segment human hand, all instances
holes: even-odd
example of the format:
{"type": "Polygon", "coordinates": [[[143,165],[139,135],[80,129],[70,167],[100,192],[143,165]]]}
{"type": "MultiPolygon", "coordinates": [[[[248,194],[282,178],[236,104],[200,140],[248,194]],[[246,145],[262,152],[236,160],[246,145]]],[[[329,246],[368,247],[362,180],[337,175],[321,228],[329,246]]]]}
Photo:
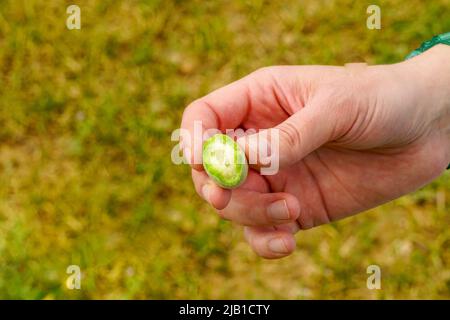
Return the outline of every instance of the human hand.
{"type": "MultiPolygon", "coordinates": [[[[279,130],[280,171],[275,175],[263,176],[258,173],[258,165],[250,170],[246,182],[237,189],[225,190],[212,183],[199,164],[193,164],[192,175],[196,191],[217,210],[220,216],[245,226],[246,239],[257,254],[267,258],[280,258],[292,253],[295,247],[294,234],[301,229],[306,229],[343,218],[379,205],[420,188],[441,174],[450,161],[450,47],[439,45],[417,57],[399,64],[368,67],[362,64],[355,64],[344,67],[320,66],[284,66],[263,68],[192,103],[184,112],[182,126],[193,134],[194,121],[202,121],[203,129],[216,128],[222,131],[235,128],[279,130]]],[[[192,141],[183,141],[193,156],[202,152],[192,141]]],[[[247,146],[247,151],[255,147],[247,146]]]]}

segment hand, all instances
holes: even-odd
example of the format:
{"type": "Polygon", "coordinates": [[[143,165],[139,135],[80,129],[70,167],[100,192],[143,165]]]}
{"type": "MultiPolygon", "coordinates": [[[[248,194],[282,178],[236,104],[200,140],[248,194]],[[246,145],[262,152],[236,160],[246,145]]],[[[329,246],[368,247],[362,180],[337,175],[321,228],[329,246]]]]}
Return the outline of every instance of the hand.
{"type": "MultiPolygon", "coordinates": [[[[284,66],[263,68],[192,103],[183,114],[182,127],[193,132],[193,121],[202,120],[203,129],[217,128],[223,131],[234,128],[253,129],[278,129],[280,134],[280,170],[276,175],[261,176],[256,167],[251,169],[245,183],[233,191],[220,188],[210,180],[200,165],[193,165],[192,175],[196,191],[217,210],[220,216],[245,226],[245,238],[258,255],[268,258],[280,258],[292,253],[295,247],[294,234],[301,229],[306,229],[343,218],[379,205],[413,191],[430,182],[444,171],[450,160],[450,47],[440,45],[417,57],[399,64],[368,67],[362,63],[343,67],[321,66],[284,66]]],[[[202,149],[193,147],[193,141],[184,141],[185,147],[198,155],[202,149]]]]}

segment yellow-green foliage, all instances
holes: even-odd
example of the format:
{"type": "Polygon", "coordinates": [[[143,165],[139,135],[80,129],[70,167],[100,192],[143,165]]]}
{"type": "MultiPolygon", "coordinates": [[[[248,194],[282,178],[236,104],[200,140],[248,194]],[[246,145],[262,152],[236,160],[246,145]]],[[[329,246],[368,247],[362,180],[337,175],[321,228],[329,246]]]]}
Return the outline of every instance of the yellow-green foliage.
{"type": "Polygon", "coordinates": [[[370,63],[392,63],[403,59],[408,52],[433,35],[450,30],[449,0],[341,1],[265,1],[261,0],[179,1],[174,0],[120,1],[74,1],[2,0],[0,4],[0,298],[286,298],[450,298],[449,173],[422,190],[367,213],[298,234],[298,251],[291,257],[277,261],[262,260],[253,254],[243,240],[240,228],[220,220],[194,193],[188,167],[172,165],[170,134],[179,124],[183,109],[191,100],[263,66],[277,64],[340,64],[364,60],[370,63]],[[65,285],[67,265],[78,264],[83,272],[80,290],[68,290],[65,285]],[[366,7],[371,4],[381,5],[382,30],[366,29],[366,7]],[[382,290],[367,290],[366,266],[376,264],[382,268],[382,290]],[[74,3],[81,7],[81,30],[66,29],[66,6],[74,3]]]}

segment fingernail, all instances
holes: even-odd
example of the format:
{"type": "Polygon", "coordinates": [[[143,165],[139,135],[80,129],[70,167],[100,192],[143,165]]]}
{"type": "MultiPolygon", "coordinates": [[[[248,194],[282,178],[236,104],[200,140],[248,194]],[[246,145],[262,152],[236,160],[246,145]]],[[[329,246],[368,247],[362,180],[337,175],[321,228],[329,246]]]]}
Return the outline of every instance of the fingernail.
{"type": "Polygon", "coordinates": [[[268,243],[268,247],[272,252],[276,253],[280,253],[285,254],[283,253],[288,253],[289,251],[282,238],[273,238],[275,239],[271,239],[268,243]]]}
{"type": "Polygon", "coordinates": [[[207,184],[205,184],[202,188],[202,194],[204,199],[208,202],[210,202],[209,198],[210,192],[210,186],[207,184]]]}
{"type": "Polygon", "coordinates": [[[286,201],[284,200],[279,200],[275,202],[274,202],[267,207],[267,212],[268,216],[275,220],[288,220],[290,216],[286,201]]]}

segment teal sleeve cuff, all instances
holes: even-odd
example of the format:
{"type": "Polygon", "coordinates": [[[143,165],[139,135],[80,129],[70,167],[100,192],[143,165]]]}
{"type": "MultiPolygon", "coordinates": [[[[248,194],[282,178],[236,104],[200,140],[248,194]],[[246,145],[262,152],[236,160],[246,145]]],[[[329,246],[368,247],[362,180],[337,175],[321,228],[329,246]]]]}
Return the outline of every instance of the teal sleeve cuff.
{"type": "Polygon", "coordinates": [[[424,52],[434,46],[438,44],[443,44],[450,45],[450,32],[438,35],[427,41],[423,42],[421,46],[410,53],[405,59],[406,60],[416,56],[424,52]]]}

